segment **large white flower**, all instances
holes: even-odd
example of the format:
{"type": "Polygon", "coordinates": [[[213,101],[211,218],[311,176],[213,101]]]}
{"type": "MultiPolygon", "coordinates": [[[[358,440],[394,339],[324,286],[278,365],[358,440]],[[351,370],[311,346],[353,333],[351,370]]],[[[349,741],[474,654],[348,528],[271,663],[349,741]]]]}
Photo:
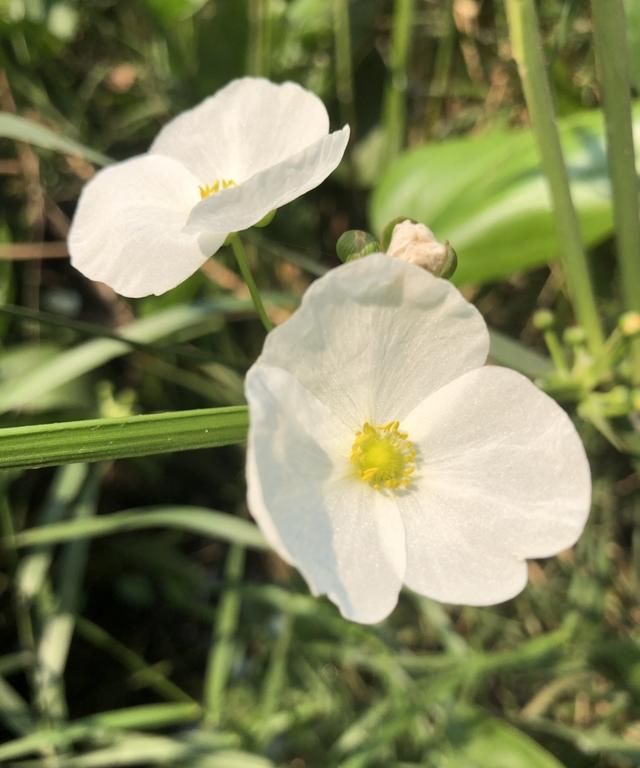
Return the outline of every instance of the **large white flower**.
{"type": "Polygon", "coordinates": [[[147,153],[102,169],[83,189],[69,235],[69,248],[72,264],[89,278],[105,282],[122,295],[133,297],[164,293],[189,277],[223,244],[228,234],[251,227],[272,211],[319,185],[338,165],[348,142],[349,127],[329,134],[329,119],[324,105],[315,95],[292,82],[277,85],[260,77],[237,79],[192,109],[179,115],[161,130],[147,153]]]}
{"type": "Polygon", "coordinates": [[[263,352],[246,376],[246,392],[251,412],[247,466],[249,508],[268,539],[283,558],[298,567],[316,594],[327,594],[346,618],[367,623],[379,621],[394,608],[403,583],[418,593],[446,602],[483,606],[503,601],[523,590],[527,579],[526,558],[547,557],[574,543],[585,525],[590,503],[590,471],[581,441],[565,411],[523,376],[509,369],[484,365],[490,347],[485,321],[452,285],[411,264],[379,253],[337,268],[313,284],[292,317],[268,335],[263,352]]]}

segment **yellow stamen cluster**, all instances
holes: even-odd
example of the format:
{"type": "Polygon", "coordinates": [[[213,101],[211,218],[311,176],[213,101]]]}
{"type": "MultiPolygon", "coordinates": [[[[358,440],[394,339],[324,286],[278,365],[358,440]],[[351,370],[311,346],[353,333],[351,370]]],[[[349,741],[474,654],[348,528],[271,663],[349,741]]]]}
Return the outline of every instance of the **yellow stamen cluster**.
{"type": "Polygon", "coordinates": [[[361,431],[357,432],[353,445],[350,460],[356,471],[358,477],[368,483],[376,490],[406,488],[411,484],[416,462],[416,450],[407,433],[399,431],[399,421],[392,421],[378,426],[365,421],[361,431]]]}
{"type": "Polygon", "coordinates": [[[218,193],[221,189],[225,190],[231,187],[237,186],[235,181],[232,179],[222,179],[220,180],[215,180],[213,184],[199,185],[199,190],[201,199],[205,199],[210,196],[218,193]]]}

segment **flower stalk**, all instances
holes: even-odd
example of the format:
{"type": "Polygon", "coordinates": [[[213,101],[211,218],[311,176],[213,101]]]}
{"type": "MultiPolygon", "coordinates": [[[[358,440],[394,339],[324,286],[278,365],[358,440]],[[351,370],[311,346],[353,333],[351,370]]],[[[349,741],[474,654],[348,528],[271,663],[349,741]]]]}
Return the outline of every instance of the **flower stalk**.
{"type": "Polygon", "coordinates": [[[233,233],[228,239],[243,279],[246,284],[259,317],[266,331],[268,332],[274,327],[268,316],[250,268],[243,243],[241,239],[237,233],[233,233]]]}
{"type": "Polygon", "coordinates": [[[596,354],[603,344],[603,334],[579,223],[572,200],[569,182],[556,122],[550,86],[547,78],[536,9],[533,0],[507,0],[506,9],[513,54],[517,62],[534,135],[541,155],[542,165],[550,191],[554,216],[561,246],[560,254],[578,322],[585,329],[589,349],[592,354],[596,354]]]}
{"type": "MultiPolygon", "coordinates": [[[[607,154],[612,185],[614,215],[623,302],[627,310],[640,310],[640,222],[630,94],[631,90],[628,54],[626,43],[626,25],[625,12],[622,0],[591,0],[595,48],[598,73],[601,87],[607,137],[607,154]]],[[[634,383],[640,383],[640,339],[633,343],[632,358],[632,371],[634,383]]]]}

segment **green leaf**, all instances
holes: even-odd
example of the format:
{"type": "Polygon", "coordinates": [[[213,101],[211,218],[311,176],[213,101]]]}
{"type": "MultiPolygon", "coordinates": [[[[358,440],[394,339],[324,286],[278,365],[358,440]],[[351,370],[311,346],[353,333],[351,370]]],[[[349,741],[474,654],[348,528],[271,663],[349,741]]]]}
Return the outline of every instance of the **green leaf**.
{"type": "MultiPolygon", "coordinates": [[[[480,137],[469,136],[428,145],[405,153],[385,173],[372,194],[369,217],[378,233],[395,217],[406,216],[421,221],[433,229],[439,238],[449,240],[458,253],[459,263],[454,282],[481,282],[497,279],[516,271],[538,266],[557,258],[561,247],[556,234],[546,182],[543,176],[533,136],[529,130],[498,129],[480,137]]],[[[586,243],[593,244],[612,232],[612,215],[602,116],[598,111],[574,114],[560,121],[560,130],[574,198],[586,243]]],[[[636,129],[640,129],[640,117],[636,114],[636,129]]]]}
{"type": "Polygon", "coordinates": [[[19,547],[65,543],[76,540],[160,527],[179,529],[257,549],[266,549],[267,545],[262,535],[254,524],[234,516],[199,507],[184,506],[180,507],[154,507],[125,510],[117,513],[89,518],[70,520],[30,529],[16,534],[12,541],[13,545],[19,547]]]}
{"type": "Polygon", "coordinates": [[[245,405],[228,407],[164,413],[108,419],[95,419],[0,429],[0,469],[35,468],[78,462],[91,462],[157,454],[242,443],[245,439],[248,426],[248,411],[245,405]]]}
{"type": "Polygon", "coordinates": [[[445,752],[442,762],[438,764],[443,768],[564,768],[562,764],[552,755],[524,733],[502,721],[479,713],[457,718],[450,723],[448,729],[448,736],[451,747],[445,752]]]}
{"type": "Polygon", "coordinates": [[[109,164],[112,160],[106,156],[75,141],[60,135],[54,131],[32,120],[8,112],[0,112],[0,137],[12,139],[35,145],[42,148],[81,157],[91,162],[101,166],[109,164]]]}

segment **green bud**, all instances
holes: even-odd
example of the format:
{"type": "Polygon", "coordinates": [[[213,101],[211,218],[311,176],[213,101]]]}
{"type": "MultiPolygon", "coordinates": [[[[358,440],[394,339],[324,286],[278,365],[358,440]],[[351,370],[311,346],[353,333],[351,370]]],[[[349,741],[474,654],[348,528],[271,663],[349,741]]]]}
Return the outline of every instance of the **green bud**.
{"type": "Polygon", "coordinates": [[[444,244],[447,250],[447,258],[441,269],[440,274],[437,276],[447,279],[453,276],[457,268],[458,262],[457,253],[447,240],[444,244]]]}
{"type": "Polygon", "coordinates": [[[563,333],[563,341],[569,346],[583,346],[586,342],[586,334],[584,330],[581,326],[572,326],[565,329],[563,333]]]}
{"type": "Polygon", "coordinates": [[[555,324],[555,316],[549,309],[540,309],[535,312],[533,316],[533,324],[536,329],[543,332],[547,331],[553,328],[555,324]]]}
{"type": "Polygon", "coordinates": [[[341,235],[336,244],[336,250],[338,257],[342,262],[346,262],[361,258],[372,253],[380,251],[380,244],[374,236],[367,232],[362,230],[348,230],[341,235]]]}
{"type": "Polygon", "coordinates": [[[618,323],[618,327],[623,335],[628,338],[634,337],[640,334],[640,312],[630,311],[620,316],[618,323]]]}
{"type": "Polygon", "coordinates": [[[631,391],[630,400],[631,398],[631,406],[633,411],[640,413],[640,389],[636,388],[631,391]]]}
{"type": "Polygon", "coordinates": [[[619,385],[614,387],[604,395],[608,404],[613,407],[625,407],[630,401],[630,391],[625,385],[619,385]]]}

